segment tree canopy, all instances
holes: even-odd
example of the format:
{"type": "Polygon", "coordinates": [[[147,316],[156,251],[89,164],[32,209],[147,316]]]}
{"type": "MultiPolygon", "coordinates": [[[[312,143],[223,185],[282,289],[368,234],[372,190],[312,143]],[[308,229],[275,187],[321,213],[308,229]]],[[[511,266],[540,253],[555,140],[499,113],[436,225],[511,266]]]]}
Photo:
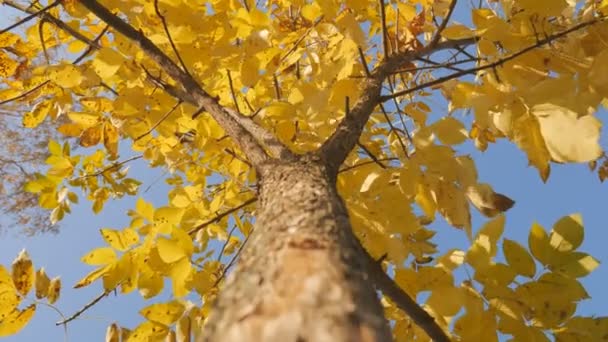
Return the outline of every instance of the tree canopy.
{"type": "MultiPolygon", "coordinates": [[[[124,196],[140,196],[135,207],[128,211],[129,227],[99,227],[105,243],[80,259],[93,269],[74,286],[78,288],[102,281],[105,293],[137,291],[153,303],[139,310],[144,319],[138,327],[109,326],[106,341],[186,341],[201,334],[219,291],[256,223],[260,166],[274,158],[288,160],[318,152],[337,176],[337,189],[346,204],[354,233],[377,264],[382,304],[396,341],[450,338],[455,341],[497,341],[500,335],[516,341],[599,341],[608,337],[608,317],[576,316],[577,303],[590,297],[578,280],[593,271],[600,262],[580,249],[584,235],[582,216],[566,213],[549,229],[531,223],[527,244],[503,237],[506,213],[515,201],[478,178],[474,159],[466,152],[473,148],[492,154],[492,145],[503,139],[517,146],[546,183],[553,168],[585,162],[602,182],[608,175],[608,159],[600,142],[601,122],[596,115],[608,96],[608,0],[493,0],[473,2],[450,0],[267,0],[211,0],[206,2],[185,0],[23,1],[3,0],[0,4],[23,12],[22,18],[0,31],[0,104],[20,117],[36,145],[42,139],[47,150],[28,152],[39,162],[45,158],[46,170],[28,176],[21,195],[36,194],[37,202],[28,207],[48,211],[50,225],[57,225],[78,201],[89,201],[93,213],[102,215],[105,203],[124,196]],[[140,191],[141,180],[127,169],[137,159],[167,172],[167,204],[155,208],[140,191]],[[440,254],[433,241],[439,216],[468,237],[470,248],[440,254]],[[472,228],[471,215],[477,211],[489,219],[481,228],[472,228]],[[173,295],[170,302],[153,301],[165,289],[173,295]],[[454,271],[465,268],[471,271],[467,279],[456,279],[454,271]]],[[[41,301],[54,305],[62,286],[58,277],[52,279],[23,252],[15,260],[11,269],[0,266],[0,336],[15,334],[27,324],[41,301]]],[[[87,306],[62,323],[67,324],[85,310],[95,310],[87,306]]],[[[8,159],[1,157],[0,165],[19,165],[8,159]]],[[[0,123],[3,133],[16,130],[0,123]]]]}

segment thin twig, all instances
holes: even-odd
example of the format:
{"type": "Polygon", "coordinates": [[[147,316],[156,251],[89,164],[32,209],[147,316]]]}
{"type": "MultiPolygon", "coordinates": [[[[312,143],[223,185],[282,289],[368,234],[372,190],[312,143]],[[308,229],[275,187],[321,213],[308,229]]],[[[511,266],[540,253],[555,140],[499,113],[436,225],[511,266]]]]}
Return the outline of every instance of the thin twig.
{"type": "Polygon", "coordinates": [[[157,121],[149,130],[137,137],[134,141],[135,142],[141,139],[151,133],[155,129],[163,122],[167,119],[169,115],[170,115],[183,103],[182,100],[178,100],[178,101],[168,112],[164,114],[162,118],[157,121]]]}
{"type": "Polygon", "coordinates": [[[0,105],[2,105],[21,99],[31,94],[44,86],[50,82],[51,81],[47,80],[27,91],[18,95],[0,102],[0,105]]]}
{"type": "Polygon", "coordinates": [[[233,233],[237,227],[236,223],[231,229],[229,232],[229,233],[225,242],[223,243],[217,258],[217,261],[220,262],[223,256],[225,249],[230,241],[231,237],[232,237],[233,233]]]}
{"type": "Polygon", "coordinates": [[[275,95],[276,99],[279,100],[281,99],[281,95],[280,88],[277,76],[275,75],[273,75],[273,80],[275,95]]]}
{"type": "Polygon", "coordinates": [[[288,57],[295,51],[299,45],[306,37],[312,30],[314,28],[322,21],[323,17],[322,15],[321,17],[316,20],[311,27],[308,28],[301,37],[299,37],[290,50],[282,57],[280,59],[279,63],[283,62],[288,57]]]}
{"type": "Polygon", "coordinates": [[[225,217],[251,204],[257,201],[257,197],[253,197],[239,205],[217,215],[213,218],[200,224],[188,231],[189,235],[195,234],[199,230],[219,221],[225,217]]]}
{"type": "Polygon", "coordinates": [[[85,305],[79,310],[69,317],[61,321],[55,323],[57,327],[58,326],[61,325],[65,325],[70,322],[77,318],[90,308],[93,306],[117,288],[116,286],[115,288],[110,290],[106,290],[99,295],[91,301],[85,305]]]}
{"type": "Polygon", "coordinates": [[[243,242],[239,247],[237,251],[231,260],[226,266],[223,270],[221,274],[215,282],[213,286],[214,288],[218,286],[221,281],[226,275],[228,271],[233,265],[236,260],[239,256],[242,250],[246,244],[248,242],[249,238],[253,232],[253,228],[248,236],[246,236],[244,241],[243,242]]]}
{"type": "MultiPolygon", "coordinates": [[[[359,163],[346,167],[345,167],[338,172],[340,173],[347,172],[352,170],[356,168],[371,164],[377,163],[377,162],[373,160],[370,160],[359,163]]],[[[377,160],[381,162],[386,161],[396,161],[400,160],[399,158],[395,157],[387,157],[385,158],[380,158],[377,160]]]]}
{"type": "Polygon", "coordinates": [[[143,158],[143,155],[136,155],[125,160],[118,162],[116,162],[102,169],[95,172],[71,179],[69,180],[71,181],[75,181],[84,179],[92,177],[96,177],[99,176],[108,171],[116,169],[120,169],[120,167],[129,162],[143,158]]]}
{"type": "Polygon", "coordinates": [[[238,160],[243,163],[250,167],[252,167],[251,163],[244,158],[236,154],[236,152],[231,149],[227,148],[225,148],[224,151],[235,159],[238,160]]]}
{"type": "Polygon", "coordinates": [[[382,163],[380,159],[375,156],[367,147],[360,142],[357,142],[357,145],[371,158],[373,162],[379,165],[382,169],[386,169],[387,167],[382,163]]]}
{"type": "Polygon", "coordinates": [[[233,85],[233,81],[231,75],[231,73],[229,69],[227,69],[227,75],[229,83],[229,85],[233,101],[237,112],[241,113],[238,103],[238,102],[235,90],[233,85]]]}
{"type": "Polygon", "coordinates": [[[448,12],[444,19],[438,28],[434,36],[429,44],[429,46],[433,46],[437,44],[441,39],[443,31],[444,31],[447,26],[456,6],[457,2],[457,0],[452,0],[449,7],[448,12]]]}
{"type": "Polygon", "coordinates": [[[363,66],[367,77],[371,77],[371,73],[364,54],[363,50],[359,47],[358,46],[358,50],[361,62],[363,66]]]}
{"type": "MultiPolygon", "coordinates": [[[[385,106],[380,102],[380,108],[385,119],[392,132],[396,135],[400,145],[406,158],[409,158],[405,144],[398,133],[396,133],[395,128],[391,120],[388,115],[388,113],[384,107],[385,106]]],[[[363,64],[363,68],[367,76],[370,77],[372,72],[369,71],[369,67],[366,60],[362,50],[359,47],[359,57],[361,60],[361,64],[363,64]]],[[[379,1],[383,4],[383,0],[379,1]]],[[[386,167],[380,163],[381,166],[386,167]]],[[[361,146],[358,141],[359,146],[361,146]]],[[[347,114],[348,116],[348,111],[347,114]]]]}
{"type": "Polygon", "coordinates": [[[50,63],[50,60],[44,39],[44,30],[43,32],[44,24],[49,21],[47,21],[43,18],[40,22],[38,26],[38,32],[41,45],[45,59],[47,65],[51,64],[50,63]]]}
{"type": "Polygon", "coordinates": [[[158,0],[154,0],[154,5],[155,11],[157,15],[161,20],[163,27],[163,28],[171,46],[181,65],[185,73],[190,74],[173,40],[168,27],[165,17],[161,13],[158,4],[158,0]]]}
{"type": "Polygon", "coordinates": [[[1,30],[0,29],[0,34],[2,34],[11,30],[37,17],[43,14],[49,10],[59,5],[62,1],[58,0],[39,10],[29,15],[9,26],[1,30]]]}

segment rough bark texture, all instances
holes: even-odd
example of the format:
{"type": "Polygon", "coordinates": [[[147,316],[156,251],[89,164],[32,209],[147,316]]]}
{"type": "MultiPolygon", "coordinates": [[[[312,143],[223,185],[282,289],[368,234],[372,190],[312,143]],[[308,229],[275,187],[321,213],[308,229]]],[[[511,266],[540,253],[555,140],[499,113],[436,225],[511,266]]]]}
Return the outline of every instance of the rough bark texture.
{"type": "Polygon", "coordinates": [[[241,255],[237,268],[228,279],[221,292],[204,331],[203,341],[283,341],[391,341],[391,335],[376,293],[365,272],[365,260],[362,248],[352,232],[345,206],[335,187],[335,178],[328,174],[326,168],[310,156],[295,162],[276,162],[261,169],[260,201],[256,216],[255,229],[241,255]]]}

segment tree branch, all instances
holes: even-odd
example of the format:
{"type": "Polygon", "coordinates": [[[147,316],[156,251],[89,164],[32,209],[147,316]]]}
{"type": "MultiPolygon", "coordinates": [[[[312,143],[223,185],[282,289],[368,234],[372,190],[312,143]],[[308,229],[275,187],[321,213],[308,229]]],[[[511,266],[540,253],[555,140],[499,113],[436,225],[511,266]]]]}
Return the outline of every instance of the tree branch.
{"type": "MultiPolygon", "coordinates": [[[[251,121],[250,126],[258,126],[258,130],[250,131],[239,122],[235,117],[241,115],[220,105],[217,98],[213,97],[204,90],[200,86],[194,78],[183,70],[142,33],[116,15],[111,12],[97,1],[93,0],[82,0],[81,4],[116,31],[122,34],[139,46],[148,56],[184,89],[185,93],[189,94],[188,98],[179,98],[184,101],[195,100],[196,105],[205,109],[240,147],[254,166],[258,167],[265,163],[269,158],[261,144],[260,137],[255,133],[264,129],[251,121]]],[[[277,139],[273,137],[275,147],[282,145],[277,139]]],[[[241,122],[250,119],[242,117],[241,122]]],[[[282,150],[289,151],[284,146],[282,150]]]]}
{"type": "MultiPolygon", "coordinates": [[[[279,142],[273,134],[256,123],[253,119],[255,114],[249,117],[243,115],[230,108],[223,108],[227,113],[232,116],[235,121],[245,129],[250,132],[262,142],[265,146],[275,157],[288,158],[293,155],[284,145],[279,142]]],[[[154,83],[170,95],[178,99],[180,99],[197,107],[198,105],[196,98],[189,93],[175,86],[169,84],[154,76],[145,69],[144,69],[150,81],[154,83]]],[[[196,118],[202,111],[200,110],[193,114],[193,118],[196,118]]]]}
{"type": "Polygon", "coordinates": [[[449,80],[461,77],[470,74],[476,73],[483,70],[495,68],[522,55],[552,42],[571,33],[603,21],[606,17],[601,17],[578,24],[568,29],[546,37],[527,47],[508,56],[478,67],[467,69],[424,83],[408,89],[380,97],[380,101],[383,102],[393,98],[406,95],[419,90],[443,83],[449,80]]]}
{"type": "Polygon", "coordinates": [[[348,154],[356,144],[374,108],[381,102],[382,97],[381,95],[382,85],[386,77],[394,72],[401,66],[418,58],[430,55],[436,52],[447,49],[451,49],[461,45],[468,45],[477,41],[474,37],[469,39],[455,40],[450,40],[437,43],[435,46],[428,46],[416,51],[408,51],[397,53],[385,59],[371,72],[370,77],[365,80],[363,88],[360,90],[361,96],[348,115],[343,118],[330,138],[326,140],[316,153],[324,160],[331,173],[337,173],[340,166],[346,158],[348,154]]]}
{"type": "Polygon", "coordinates": [[[36,11],[32,11],[29,15],[24,18],[5,28],[0,30],[0,34],[2,34],[11,30],[41,15],[46,13],[49,10],[57,6],[62,2],[60,1],[56,1],[41,9],[36,11]]]}
{"type": "Polygon", "coordinates": [[[194,234],[198,231],[208,226],[237,211],[257,201],[257,197],[254,197],[244,202],[238,206],[216,215],[215,217],[207,221],[200,224],[188,231],[189,236],[190,235],[194,234]]]}
{"type": "Polygon", "coordinates": [[[450,342],[450,338],[445,333],[437,323],[433,317],[421,307],[402,289],[396,284],[394,280],[387,275],[381,267],[381,263],[375,260],[366,252],[364,252],[367,262],[367,267],[368,273],[371,279],[375,284],[377,289],[381,291],[394,302],[402,310],[406,313],[415,324],[425,331],[428,336],[432,338],[434,342],[450,342]]]}
{"type": "Polygon", "coordinates": [[[118,287],[118,284],[115,288],[110,290],[106,290],[92,300],[88,303],[86,304],[79,310],[69,317],[60,321],[56,322],[56,326],[63,325],[65,325],[70,322],[77,318],[90,308],[96,304],[102,299],[108,295],[118,287]]]}

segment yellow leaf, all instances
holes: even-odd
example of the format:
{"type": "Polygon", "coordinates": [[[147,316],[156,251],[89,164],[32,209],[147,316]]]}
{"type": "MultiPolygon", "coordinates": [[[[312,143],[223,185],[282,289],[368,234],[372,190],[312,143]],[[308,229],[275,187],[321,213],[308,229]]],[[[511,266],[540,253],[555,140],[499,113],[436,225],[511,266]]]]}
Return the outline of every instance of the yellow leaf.
{"type": "Polygon", "coordinates": [[[23,295],[27,295],[31,288],[34,283],[34,269],[33,264],[27,252],[23,249],[19,254],[17,258],[13,261],[12,266],[12,276],[13,282],[17,291],[23,295]]]}
{"type": "Polygon", "coordinates": [[[105,122],[103,126],[103,141],[104,145],[110,154],[114,156],[118,154],[118,149],[119,133],[117,128],[110,122],[105,122]]]}
{"type": "Polygon", "coordinates": [[[354,15],[349,11],[343,11],[335,23],[345,36],[353,40],[360,47],[364,48],[366,44],[365,36],[359,24],[356,20],[354,15]]]}
{"type": "Polygon", "coordinates": [[[176,322],[182,315],[186,307],[179,301],[175,300],[167,303],[159,303],[148,306],[138,312],[147,319],[147,320],[165,325],[170,325],[176,322]]]}
{"type": "Polygon", "coordinates": [[[181,342],[189,342],[191,341],[190,337],[192,333],[193,324],[191,319],[189,316],[190,311],[185,314],[177,321],[175,329],[176,337],[176,341],[181,342]]]}
{"type": "Polygon", "coordinates": [[[92,65],[97,75],[103,79],[109,78],[115,75],[122,64],[124,59],[119,53],[112,49],[104,47],[98,51],[98,52],[92,60],[92,65]]]}
{"type": "Polygon", "coordinates": [[[14,76],[14,74],[17,69],[19,65],[19,63],[10,58],[8,54],[4,53],[6,52],[0,50],[0,78],[6,78],[14,76]]]}
{"type": "Polygon", "coordinates": [[[51,304],[55,303],[58,299],[60,295],[61,285],[61,281],[59,277],[56,277],[51,280],[49,287],[49,290],[47,296],[48,303],[51,304]]]}
{"type": "Polygon", "coordinates": [[[134,245],[139,241],[139,236],[135,230],[130,228],[126,228],[122,231],[111,229],[105,228],[100,230],[101,235],[108,245],[119,251],[125,251],[134,245]]]}
{"type": "Polygon", "coordinates": [[[483,214],[487,217],[493,217],[508,210],[516,203],[508,197],[499,193],[494,192],[491,186],[485,183],[480,183],[467,187],[466,194],[471,203],[483,214]]]}
{"type": "Polygon", "coordinates": [[[594,258],[588,254],[579,252],[574,252],[567,262],[556,268],[555,272],[560,273],[568,277],[574,278],[578,278],[586,276],[594,270],[599,266],[599,262],[594,258]]]}
{"type": "Polygon", "coordinates": [[[397,5],[398,10],[399,8],[399,14],[403,16],[403,17],[407,22],[411,21],[416,17],[417,11],[415,6],[411,4],[407,3],[398,2],[397,5]]]}
{"type": "Polygon", "coordinates": [[[40,268],[36,273],[35,280],[35,284],[36,298],[41,299],[46,297],[49,291],[50,281],[50,280],[45,271],[44,268],[40,268]]]}
{"type": "Polygon", "coordinates": [[[579,247],[583,241],[584,237],[584,231],[581,214],[571,214],[573,215],[566,216],[557,221],[554,225],[550,237],[550,245],[558,251],[563,252],[569,252],[579,247]]]}
{"type": "Polygon", "coordinates": [[[15,309],[20,304],[20,299],[11,277],[6,269],[0,264],[0,322],[15,309]]]}
{"type": "Polygon", "coordinates": [[[567,108],[548,103],[537,105],[532,108],[532,113],[537,117],[540,124],[540,130],[552,159],[558,162],[575,162],[582,163],[591,161],[597,159],[602,155],[603,151],[599,143],[601,123],[598,119],[591,115],[580,116],[575,112],[567,108]]]}
{"type": "Polygon", "coordinates": [[[154,213],[154,222],[158,224],[166,224],[175,225],[179,224],[184,213],[184,208],[162,207],[157,209],[154,213]]]}
{"type": "Polygon", "coordinates": [[[537,168],[542,180],[546,182],[549,176],[550,170],[549,162],[551,157],[548,150],[540,130],[540,125],[537,119],[532,116],[526,115],[516,121],[514,125],[514,140],[519,147],[527,154],[530,164],[537,168]]]}
{"type": "Polygon", "coordinates": [[[172,263],[186,257],[186,253],[182,247],[176,242],[172,240],[164,238],[158,238],[157,242],[157,246],[158,252],[162,260],[166,263],[172,263]]]}
{"type": "Polygon", "coordinates": [[[51,111],[53,105],[51,101],[44,101],[34,106],[34,108],[23,116],[22,123],[25,128],[34,128],[41,124],[51,111]]]}
{"type": "Polygon", "coordinates": [[[106,265],[115,262],[117,258],[116,254],[113,248],[109,247],[101,247],[92,250],[82,257],[81,260],[83,262],[90,265],[106,265]]]}
{"type": "Polygon", "coordinates": [[[433,130],[437,137],[443,144],[448,145],[455,145],[463,143],[467,138],[468,135],[466,129],[462,123],[452,117],[444,117],[431,125],[431,129],[433,130]]]}
{"type": "Polygon", "coordinates": [[[315,2],[313,1],[312,3],[304,5],[301,10],[301,15],[306,19],[312,22],[313,22],[319,17],[322,15],[321,7],[315,2]]]}
{"type": "Polygon", "coordinates": [[[536,223],[534,223],[531,228],[528,239],[529,248],[533,256],[540,262],[544,265],[548,265],[554,254],[554,252],[549,242],[549,238],[546,232],[543,227],[536,223]]]}
{"type": "Polygon", "coordinates": [[[150,222],[154,222],[154,208],[152,204],[148,202],[147,202],[142,198],[141,197],[137,200],[135,209],[138,214],[150,222]]]}
{"type": "Polygon", "coordinates": [[[65,88],[72,88],[78,86],[82,82],[83,78],[82,72],[77,66],[70,64],[64,64],[64,65],[49,67],[47,70],[47,74],[50,80],[59,86],[65,88]]]}
{"type": "Polygon", "coordinates": [[[5,319],[0,322],[0,337],[4,337],[15,334],[25,327],[30,320],[33,316],[36,310],[36,305],[32,304],[23,310],[22,311],[17,309],[13,310],[5,319]]]}
{"type": "Polygon", "coordinates": [[[63,124],[57,128],[57,131],[62,134],[69,137],[79,137],[81,134],[83,130],[81,126],[77,124],[69,123],[65,124],[63,124]]]}
{"type": "Polygon", "coordinates": [[[71,121],[79,126],[84,129],[89,128],[98,124],[100,120],[100,116],[96,114],[92,114],[79,112],[68,112],[67,116],[69,117],[71,121]]]}
{"type": "Polygon", "coordinates": [[[114,323],[112,323],[107,329],[106,331],[105,342],[120,342],[120,331],[118,326],[114,323]]]}
{"type": "Polygon", "coordinates": [[[424,213],[426,217],[430,219],[430,220],[434,220],[436,208],[437,208],[435,197],[430,191],[427,186],[422,183],[418,183],[417,186],[415,199],[416,203],[420,206],[424,213]]]}
{"type": "Polygon", "coordinates": [[[97,126],[90,127],[86,129],[81,133],[80,137],[79,144],[84,147],[89,147],[97,145],[100,141],[102,137],[102,125],[95,125],[97,126]]]}
{"type": "Polygon", "coordinates": [[[425,305],[431,307],[433,311],[443,316],[454,316],[461,308],[464,303],[464,298],[461,289],[462,288],[450,286],[443,286],[432,291],[430,296],[425,305]]]}
{"type": "Polygon", "coordinates": [[[242,84],[248,87],[253,87],[257,83],[261,76],[260,73],[260,61],[256,56],[246,58],[241,64],[241,68],[240,70],[241,80],[242,84]]]}
{"type": "Polygon", "coordinates": [[[182,258],[177,262],[172,265],[169,271],[170,277],[172,281],[173,291],[173,295],[178,298],[182,297],[186,295],[190,292],[190,283],[192,276],[193,271],[192,266],[190,262],[187,258],[182,258]]]}
{"type": "Polygon", "coordinates": [[[14,33],[10,32],[3,32],[0,36],[0,48],[12,47],[14,44],[21,40],[20,36],[14,33]]]}
{"type": "Polygon", "coordinates": [[[504,239],[503,244],[503,252],[506,260],[513,270],[519,274],[532,278],[536,272],[536,265],[534,261],[530,255],[525,248],[518,243],[514,241],[508,239],[504,239]]]}
{"type": "Polygon", "coordinates": [[[444,38],[452,40],[464,39],[469,38],[475,37],[475,32],[468,27],[464,25],[455,25],[447,27],[441,34],[444,38]]]}
{"type": "Polygon", "coordinates": [[[541,14],[543,16],[555,16],[560,15],[562,11],[568,7],[568,4],[566,0],[516,0],[515,3],[522,7],[525,11],[529,11],[535,13],[541,14]]]}
{"type": "Polygon", "coordinates": [[[110,264],[99,268],[93,271],[88,274],[77,283],[74,287],[75,288],[79,288],[87,286],[111,270],[112,264],[110,264]]]}
{"type": "Polygon", "coordinates": [[[159,341],[163,338],[169,333],[169,329],[167,326],[154,322],[146,321],[139,325],[137,328],[130,332],[126,341],[127,342],[142,342],[159,341]]]}
{"type": "Polygon", "coordinates": [[[160,293],[163,288],[163,278],[154,271],[148,267],[140,271],[137,286],[141,295],[146,299],[153,297],[160,293]]]}
{"type": "Polygon", "coordinates": [[[116,262],[110,265],[110,269],[103,276],[103,288],[108,291],[114,289],[120,284],[122,284],[122,293],[127,293],[136,287],[132,279],[136,270],[136,266],[133,259],[134,255],[134,251],[128,251],[122,255],[122,257],[116,262]]]}

